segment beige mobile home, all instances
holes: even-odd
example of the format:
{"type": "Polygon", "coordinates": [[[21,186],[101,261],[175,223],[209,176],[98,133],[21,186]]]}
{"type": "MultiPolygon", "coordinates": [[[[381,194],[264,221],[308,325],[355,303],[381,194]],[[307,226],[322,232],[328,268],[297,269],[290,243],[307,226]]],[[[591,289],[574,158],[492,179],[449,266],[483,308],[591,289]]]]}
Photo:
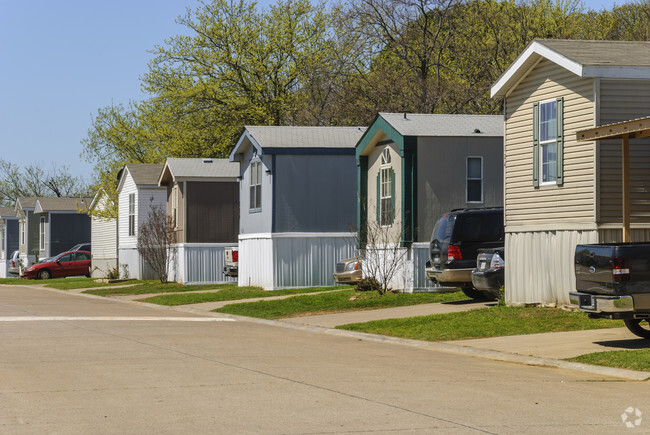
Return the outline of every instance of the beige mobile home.
{"type": "MultiPolygon", "coordinates": [[[[503,99],[505,125],[504,134],[504,184],[506,243],[506,298],[511,303],[569,304],[568,293],[576,289],[573,274],[573,252],[577,243],[593,243],[620,240],[622,236],[621,177],[621,160],[620,141],[576,141],[576,132],[601,125],[643,117],[650,113],[650,42],[539,40],[534,40],[505,72],[492,87],[492,96],[503,99]]],[[[631,183],[632,187],[631,224],[632,240],[650,240],[650,147],[648,138],[631,140],[631,183]]]]}

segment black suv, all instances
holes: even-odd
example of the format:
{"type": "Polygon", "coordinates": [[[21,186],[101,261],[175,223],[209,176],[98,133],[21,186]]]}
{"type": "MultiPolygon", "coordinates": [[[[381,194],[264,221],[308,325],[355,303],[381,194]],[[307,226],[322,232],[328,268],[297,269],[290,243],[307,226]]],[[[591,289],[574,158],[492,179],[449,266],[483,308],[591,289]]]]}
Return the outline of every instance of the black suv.
{"type": "Polygon", "coordinates": [[[478,250],[484,248],[496,248],[504,245],[504,236],[503,207],[497,208],[481,208],[457,209],[443,215],[436,224],[432,234],[426,272],[428,278],[444,286],[459,287],[468,296],[474,299],[494,298],[491,294],[476,290],[472,285],[472,271],[476,266],[478,250]]]}

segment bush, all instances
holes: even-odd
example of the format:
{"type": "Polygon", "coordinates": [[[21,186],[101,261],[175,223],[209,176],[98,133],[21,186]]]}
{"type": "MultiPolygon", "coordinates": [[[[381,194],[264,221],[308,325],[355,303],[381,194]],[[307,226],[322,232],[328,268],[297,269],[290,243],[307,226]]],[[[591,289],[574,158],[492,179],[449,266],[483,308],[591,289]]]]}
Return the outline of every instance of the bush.
{"type": "Polygon", "coordinates": [[[379,281],[373,277],[368,277],[362,279],[356,286],[355,290],[359,292],[372,291],[376,291],[380,292],[382,287],[379,281]]]}

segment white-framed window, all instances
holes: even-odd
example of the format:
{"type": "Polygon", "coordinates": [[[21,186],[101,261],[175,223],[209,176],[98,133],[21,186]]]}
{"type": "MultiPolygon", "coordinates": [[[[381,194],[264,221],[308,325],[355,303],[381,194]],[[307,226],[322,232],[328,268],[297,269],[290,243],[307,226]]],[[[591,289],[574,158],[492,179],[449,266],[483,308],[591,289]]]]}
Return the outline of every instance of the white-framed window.
{"type": "Polygon", "coordinates": [[[6,257],[5,253],[6,249],[6,241],[5,236],[6,226],[4,225],[0,225],[0,257],[1,259],[5,259],[6,257]]]}
{"type": "Polygon", "coordinates": [[[22,218],[20,221],[20,243],[21,245],[25,245],[26,241],[25,240],[25,231],[26,223],[25,218],[22,218]]]}
{"type": "Polygon", "coordinates": [[[261,211],[261,192],[262,166],[261,161],[253,161],[250,165],[250,196],[249,211],[261,211]]]}
{"type": "Polygon", "coordinates": [[[178,215],[178,187],[176,184],[172,189],[172,196],[171,200],[172,204],[171,211],[172,226],[177,229],[178,223],[177,219],[178,215]]]}
{"type": "Polygon", "coordinates": [[[539,159],[540,165],[540,184],[555,183],[557,179],[557,100],[550,100],[552,101],[541,102],[539,108],[539,149],[540,155],[539,159]]]}
{"type": "Polygon", "coordinates": [[[483,203],[483,170],[482,157],[467,157],[466,162],[466,202],[471,203],[483,203]]]}
{"type": "Polygon", "coordinates": [[[41,215],[40,220],[40,230],[39,245],[39,249],[44,251],[45,247],[45,217],[41,215]]]}
{"type": "Polygon", "coordinates": [[[131,193],[130,195],[129,193],[129,204],[128,225],[129,225],[128,230],[128,235],[130,236],[134,236],[135,234],[135,193],[131,193]]]}
{"type": "Polygon", "coordinates": [[[533,104],[533,183],[535,187],[546,185],[562,185],[564,180],[563,173],[563,150],[564,146],[563,115],[564,99],[560,97],[555,99],[543,101],[533,104]]]}
{"type": "Polygon", "coordinates": [[[391,167],[391,155],[390,150],[388,147],[383,150],[381,157],[381,161],[378,185],[379,183],[379,199],[378,203],[379,207],[378,218],[380,226],[388,226],[392,224],[394,219],[394,187],[395,183],[394,176],[394,172],[391,167]]]}

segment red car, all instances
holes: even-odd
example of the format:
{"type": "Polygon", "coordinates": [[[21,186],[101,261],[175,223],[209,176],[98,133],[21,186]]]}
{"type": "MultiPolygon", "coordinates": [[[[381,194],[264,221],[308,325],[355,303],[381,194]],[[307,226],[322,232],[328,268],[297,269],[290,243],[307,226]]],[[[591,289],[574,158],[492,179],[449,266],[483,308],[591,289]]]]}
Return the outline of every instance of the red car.
{"type": "Polygon", "coordinates": [[[55,277],[80,276],[90,276],[91,257],[91,253],[86,251],[69,251],[58,255],[48,262],[35,264],[24,270],[24,277],[30,279],[47,279],[55,277]]]}

